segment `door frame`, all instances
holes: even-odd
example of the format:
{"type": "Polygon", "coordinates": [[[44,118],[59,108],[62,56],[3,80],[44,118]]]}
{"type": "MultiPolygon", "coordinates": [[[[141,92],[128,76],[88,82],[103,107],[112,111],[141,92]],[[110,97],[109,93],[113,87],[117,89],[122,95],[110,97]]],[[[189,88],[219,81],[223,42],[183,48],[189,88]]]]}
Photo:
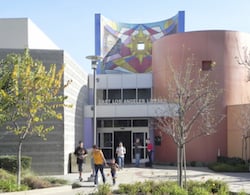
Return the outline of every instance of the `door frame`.
{"type": "MultiPolygon", "coordinates": [[[[111,127],[107,128],[98,128],[97,131],[97,138],[98,136],[97,144],[101,149],[106,150],[112,150],[108,152],[112,154],[112,157],[110,158],[116,158],[115,151],[116,147],[114,142],[115,138],[115,132],[119,132],[123,131],[126,132],[130,131],[130,141],[131,145],[129,148],[131,149],[127,149],[126,147],[126,153],[130,152],[130,157],[131,155],[130,162],[126,162],[129,163],[135,163],[135,158],[133,154],[134,144],[133,134],[136,133],[144,133],[144,135],[145,141],[149,136],[149,127],[136,127],[118,128],[114,128],[111,127]],[[104,138],[104,134],[106,133],[112,133],[112,141],[111,139],[112,145],[109,147],[105,147],[104,144],[104,140],[100,140],[104,138]]],[[[141,158],[140,162],[143,163],[147,161],[146,150],[146,144],[144,144],[142,148],[143,148],[144,158],[141,158]]],[[[110,160],[108,157],[107,160],[110,160]]]]}

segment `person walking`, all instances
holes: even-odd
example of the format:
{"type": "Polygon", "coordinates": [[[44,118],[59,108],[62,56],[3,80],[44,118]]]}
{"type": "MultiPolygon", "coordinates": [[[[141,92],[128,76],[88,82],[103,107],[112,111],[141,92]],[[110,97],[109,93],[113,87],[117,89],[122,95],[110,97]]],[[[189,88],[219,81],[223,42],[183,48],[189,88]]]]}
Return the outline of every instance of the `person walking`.
{"type": "Polygon", "coordinates": [[[103,183],[107,182],[106,181],[105,175],[104,172],[104,165],[107,165],[107,163],[102,151],[99,149],[98,149],[96,145],[93,145],[93,149],[92,153],[94,165],[95,173],[94,184],[95,186],[98,185],[98,175],[99,169],[102,176],[103,183]]]}
{"type": "Polygon", "coordinates": [[[81,141],[79,141],[79,146],[77,147],[76,148],[74,152],[75,156],[76,156],[77,160],[76,162],[78,166],[79,176],[79,180],[81,181],[83,180],[82,175],[83,169],[83,165],[85,162],[85,158],[87,157],[88,153],[86,149],[85,147],[84,149],[84,143],[81,141]]]}
{"type": "Polygon", "coordinates": [[[113,185],[117,184],[116,183],[116,176],[117,168],[119,168],[119,165],[116,163],[114,157],[109,164],[110,168],[110,172],[112,177],[113,185]]]}
{"type": "Polygon", "coordinates": [[[141,146],[140,139],[138,138],[136,138],[136,142],[134,143],[135,151],[135,161],[136,159],[135,166],[138,167],[139,167],[140,163],[141,150],[141,146]]]}
{"type": "Polygon", "coordinates": [[[146,144],[147,142],[147,154],[149,159],[149,163],[148,166],[152,168],[152,158],[153,146],[150,140],[151,139],[147,139],[146,144]]]}
{"type": "Polygon", "coordinates": [[[120,142],[118,147],[116,149],[117,159],[119,167],[119,169],[123,169],[124,167],[124,161],[126,152],[126,148],[124,147],[122,142],[120,142]]]}

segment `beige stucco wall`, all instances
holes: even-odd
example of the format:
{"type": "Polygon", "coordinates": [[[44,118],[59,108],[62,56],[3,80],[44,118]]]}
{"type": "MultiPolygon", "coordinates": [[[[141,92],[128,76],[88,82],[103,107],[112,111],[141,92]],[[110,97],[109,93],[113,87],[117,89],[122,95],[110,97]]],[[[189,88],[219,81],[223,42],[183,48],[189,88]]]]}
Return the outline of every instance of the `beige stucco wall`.
{"type": "MultiPolygon", "coordinates": [[[[243,147],[243,141],[242,137],[244,132],[242,127],[248,123],[249,122],[245,121],[249,119],[247,118],[242,117],[244,112],[245,113],[249,113],[250,109],[250,104],[247,105],[245,104],[241,105],[232,105],[227,107],[227,127],[228,125],[227,132],[227,138],[228,152],[228,156],[231,157],[237,157],[244,158],[245,153],[243,147]]],[[[249,159],[250,153],[250,146],[249,148],[250,143],[250,139],[248,139],[247,142],[247,154],[249,159]]]]}

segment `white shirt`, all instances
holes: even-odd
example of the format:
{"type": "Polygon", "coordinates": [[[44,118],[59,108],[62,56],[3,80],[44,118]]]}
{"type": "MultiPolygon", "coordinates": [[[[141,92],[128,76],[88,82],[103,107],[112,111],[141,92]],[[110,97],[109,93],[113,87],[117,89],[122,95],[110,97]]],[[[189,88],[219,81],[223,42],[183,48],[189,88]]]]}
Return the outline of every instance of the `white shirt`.
{"type": "Polygon", "coordinates": [[[119,157],[124,157],[126,153],[126,151],[125,147],[121,146],[120,146],[116,148],[116,152],[119,157]]]}

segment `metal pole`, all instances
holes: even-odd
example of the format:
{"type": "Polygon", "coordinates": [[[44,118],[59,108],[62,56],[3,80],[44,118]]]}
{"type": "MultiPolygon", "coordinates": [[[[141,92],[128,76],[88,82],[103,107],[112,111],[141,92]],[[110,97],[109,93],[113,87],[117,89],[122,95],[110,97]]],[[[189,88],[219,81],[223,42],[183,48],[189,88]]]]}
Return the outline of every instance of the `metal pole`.
{"type": "Polygon", "coordinates": [[[97,141],[96,132],[96,68],[93,68],[93,142],[95,146],[96,144],[96,139],[97,141]]]}
{"type": "Polygon", "coordinates": [[[90,60],[91,60],[91,67],[93,70],[93,144],[96,145],[97,143],[96,122],[96,70],[98,61],[102,59],[102,57],[98,56],[87,56],[86,58],[90,60]]]}

